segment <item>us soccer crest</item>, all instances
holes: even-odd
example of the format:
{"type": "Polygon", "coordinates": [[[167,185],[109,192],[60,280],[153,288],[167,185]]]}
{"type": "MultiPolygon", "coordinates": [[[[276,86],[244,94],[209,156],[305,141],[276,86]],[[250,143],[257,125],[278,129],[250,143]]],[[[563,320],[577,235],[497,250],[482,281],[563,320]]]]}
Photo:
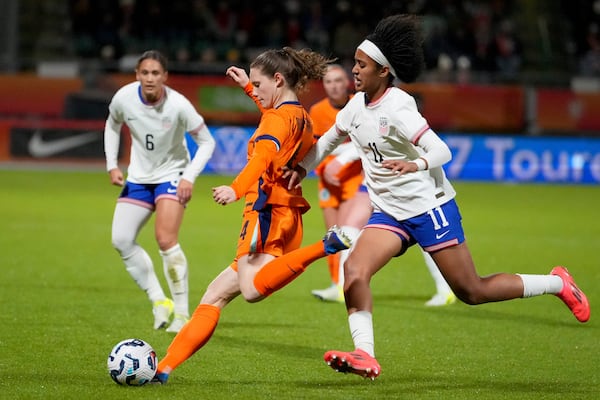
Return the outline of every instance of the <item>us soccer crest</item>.
{"type": "Polygon", "coordinates": [[[173,124],[170,118],[168,117],[164,117],[162,120],[162,127],[167,130],[171,128],[173,124]]]}
{"type": "Polygon", "coordinates": [[[389,123],[387,118],[382,116],[382,117],[379,118],[379,134],[383,136],[387,136],[389,132],[389,123]]]}

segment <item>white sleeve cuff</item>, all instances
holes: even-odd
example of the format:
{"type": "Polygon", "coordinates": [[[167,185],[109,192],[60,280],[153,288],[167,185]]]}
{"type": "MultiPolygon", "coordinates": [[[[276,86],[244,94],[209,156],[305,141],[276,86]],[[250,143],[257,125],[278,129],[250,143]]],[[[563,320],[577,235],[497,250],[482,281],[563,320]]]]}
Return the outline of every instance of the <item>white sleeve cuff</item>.
{"type": "Polygon", "coordinates": [[[418,171],[422,171],[427,169],[427,163],[423,158],[419,158],[412,161],[414,163],[417,165],[417,169],[418,171]]]}
{"type": "Polygon", "coordinates": [[[422,165],[418,160],[419,159],[413,161],[419,166],[419,170],[426,169],[431,169],[440,167],[452,159],[452,153],[446,143],[439,138],[432,130],[428,130],[425,134],[422,135],[418,142],[418,146],[422,148],[425,152],[420,158],[423,163],[422,165]],[[425,166],[421,169],[421,165],[425,166]]]}

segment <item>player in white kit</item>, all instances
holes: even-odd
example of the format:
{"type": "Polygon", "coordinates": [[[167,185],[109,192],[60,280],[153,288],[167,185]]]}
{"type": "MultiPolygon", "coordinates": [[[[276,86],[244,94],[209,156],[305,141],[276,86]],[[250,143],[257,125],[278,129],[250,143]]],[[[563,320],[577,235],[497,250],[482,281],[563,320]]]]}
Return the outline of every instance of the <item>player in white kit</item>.
{"type": "Polygon", "coordinates": [[[446,178],[441,166],[451,159],[450,149],[430,128],[419,112],[411,95],[392,85],[395,78],[407,83],[416,80],[423,67],[422,43],[418,17],[411,15],[396,15],[382,19],[373,32],[358,46],[352,71],[358,92],[337,115],[336,124],[320,138],[295,171],[289,171],[291,188],[340,143],[349,137],[360,155],[365,176],[365,181],[375,211],[358,237],[345,264],[345,282],[344,287],[349,326],[356,350],[349,352],[333,350],[325,353],[324,360],[336,371],[354,373],[374,380],[382,371],[375,357],[372,312],[373,299],[370,287],[371,277],[394,257],[401,255],[412,245],[418,244],[431,255],[457,297],[469,305],[549,294],[554,294],[564,302],[580,322],[587,322],[591,313],[587,298],[564,267],[554,267],[549,275],[495,274],[481,278],[477,273],[466,243],[453,187],[446,178]]]}
{"type": "Polygon", "coordinates": [[[194,181],[204,168],[215,148],[215,142],[202,117],[184,96],[165,85],[168,75],[166,58],[157,51],[151,50],[144,53],[138,61],[135,72],[137,80],[120,88],[112,98],[104,131],[107,168],[112,184],[123,187],[114,212],[112,227],[112,243],[126,265],[126,269],[139,287],[145,291],[153,306],[154,329],[166,328],[170,332],[178,332],[189,317],[188,290],[188,265],[185,255],[178,242],[178,235],[186,205],[192,197],[194,181]],[[173,301],[166,296],[159,282],[149,255],[136,241],[139,232],[154,212],[156,213],[155,226],[155,235],[163,262],[163,268],[173,301]],[[121,128],[124,123],[129,129],[132,143],[126,181],[118,163],[118,156],[121,128]],[[198,145],[198,150],[191,160],[185,141],[187,131],[198,145]]]}

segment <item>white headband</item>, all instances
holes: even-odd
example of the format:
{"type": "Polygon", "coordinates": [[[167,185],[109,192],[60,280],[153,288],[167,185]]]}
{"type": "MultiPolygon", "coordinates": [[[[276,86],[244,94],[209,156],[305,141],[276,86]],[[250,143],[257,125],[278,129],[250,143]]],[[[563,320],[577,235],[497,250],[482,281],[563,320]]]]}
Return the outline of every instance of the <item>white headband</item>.
{"type": "Polygon", "coordinates": [[[394,69],[379,48],[372,42],[368,40],[364,40],[357,48],[362,51],[379,64],[388,67],[391,73],[394,77],[398,77],[394,69]]]}

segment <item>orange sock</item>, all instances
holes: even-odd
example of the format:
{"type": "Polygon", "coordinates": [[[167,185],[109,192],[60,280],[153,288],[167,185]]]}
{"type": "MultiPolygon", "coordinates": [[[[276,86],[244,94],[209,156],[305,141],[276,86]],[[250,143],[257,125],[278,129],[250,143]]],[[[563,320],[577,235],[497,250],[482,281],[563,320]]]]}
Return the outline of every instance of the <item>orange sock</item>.
{"type": "Polygon", "coordinates": [[[339,253],[334,254],[328,255],[327,259],[330,276],[333,283],[338,284],[339,282],[339,253]]]}
{"type": "Polygon", "coordinates": [[[157,372],[164,372],[169,373],[178,366],[193,355],[194,353],[206,344],[212,335],[217,325],[220,314],[220,308],[207,304],[200,304],[194,312],[191,319],[179,332],[168,347],[166,356],[159,362],[157,372]]]}
{"type": "Polygon", "coordinates": [[[311,245],[294,250],[271,261],[261,268],[254,278],[254,286],[261,295],[267,296],[280,289],[293,280],[307,268],[307,266],[316,260],[327,255],[324,249],[323,241],[319,241],[311,245]]]}

